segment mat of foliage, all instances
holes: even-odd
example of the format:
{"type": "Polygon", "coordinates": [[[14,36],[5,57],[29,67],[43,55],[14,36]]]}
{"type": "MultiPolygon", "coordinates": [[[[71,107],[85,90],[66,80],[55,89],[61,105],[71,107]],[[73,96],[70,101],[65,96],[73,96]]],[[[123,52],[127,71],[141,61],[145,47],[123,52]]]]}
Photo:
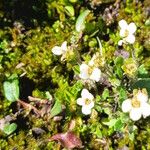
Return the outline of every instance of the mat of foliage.
{"type": "Polygon", "coordinates": [[[35,0],[1,0],[0,3],[0,150],[59,150],[64,149],[103,150],[133,150],[135,149],[150,150],[150,108],[149,98],[150,90],[150,0],[35,0]],[[128,101],[133,108],[129,109],[128,105],[124,105],[128,101]],[[137,115],[131,112],[137,107],[137,115]]]}

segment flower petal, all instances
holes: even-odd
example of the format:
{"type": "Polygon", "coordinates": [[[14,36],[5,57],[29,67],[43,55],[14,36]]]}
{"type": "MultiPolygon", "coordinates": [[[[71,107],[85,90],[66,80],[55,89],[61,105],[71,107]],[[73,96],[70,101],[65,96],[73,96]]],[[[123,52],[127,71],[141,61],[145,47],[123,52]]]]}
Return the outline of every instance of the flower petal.
{"type": "Polygon", "coordinates": [[[77,100],[77,104],[82,106],[86,103],[84,103],[84,99],[82,98],[78,98],[77,100]]]}
{"type": "Polygon", "coordinates": [[[139,101],[143,102],[147,102],[148,100],[148,95],[141,92],[138,92],[136,96],[139,101]]]}
{"type": "Polygon", "coordinates": [[[79,77],[83,79],[88,79],[89,77],[88,71],[89,67],[89,66],[85,64],[81,64],[80,67],[80,72],[79,77]]]}
{"type": "Polygon", "coordinates": [[[142,111],[141,108],[132,108],[130,112],[130,118],[134,121],[136,121],[140,119],[142,115],[142,111]]]}
{"type": "Polygon", "coordinates": [[[95,68],[92,73],[90,77],[90,79],[95,80],[97,82],[100,80],[101,76],[101,70],[99,68],[95,68]]]}
{"type": "Polygon", "coordinates": [[[128,25],[127,22],[123,19],[119,21],[119,25],[121,29],[125,29],[123,30],[127,29],[128,25]]]}
{"type": "Polygon", "coordinates": [[[118,43],[119,46],[122,46],[123,42],[123,40],[119,40],[118,43]]]}
{"type": "Polygon", "coordinates": [[[81,93],[82,98],[87,98],[87,96],[89,93],[90,92],[86,89],[83,89],[81,93]]]}
{"type": "Polygon", "coordinates": [[[145,118],[149,116],[150,116],[150,105],[147,103],[142,103],[142,109],[141,107],[143,116],[145,118]]]}
{"type": "Polygon", "coordinates": [[[130,111],[132,107],[131,103],[131,99],[126,99],[128,100],[123,101],[122,106],[122,111],[125,112],[125,113],[130,111]]]}
{"type": "Polygon", "coordinates": [[[91,113],[91,109],[87,108],[89,107],[84,107],[83,105],[82,109],[82,113],[86,115],[92,114],[91,113]]]}
{"type": "Polygon", "coordinates": [[[67,41],[64,41],[61,46],[61,48],[63,51],[67,51],[67,41]]]}
{"type": "Polygon", "coordinates": [[[130,34],[136,33],[135,32],[137,28],[135,24],[135,22],[134,24],[133,22],[128,25],[128,30],[130,34]]]}
{"type": "Polygon", "coordinates": [[[92,100],[94,99],[93,95],[86,89],[83,89],[81,93],[82,98],[92,100]]]}
{"type": "Polygon", "coordinates": [[[56,46],[52,48],[52,52],[56,55],[62,55],[63,53],[62,49],[60,48],[62,47],[56,46]]]}
{"type": "Polygon", "coordinates": [[[126,37],[126,29],[121,29],[119,33],[120,37],[126,37]]]}
{"type": "Polygon", "coordinates": [[[133,44],[135,41],[135,36],[133,34],[129,34],[125,39],[128,43],[133,44]]]}

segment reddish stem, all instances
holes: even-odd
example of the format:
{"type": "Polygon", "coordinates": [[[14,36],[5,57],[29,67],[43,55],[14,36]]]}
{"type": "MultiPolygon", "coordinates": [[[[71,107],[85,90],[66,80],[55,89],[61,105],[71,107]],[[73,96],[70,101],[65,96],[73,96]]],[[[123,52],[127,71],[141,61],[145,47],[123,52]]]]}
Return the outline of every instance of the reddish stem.
{"type": "Polygon", "coordinates": [[[31,110],[33,110],[35,114],[36,113],[37,115],[41,115],[40,111],[36,108],[30,104],[27,103],[23,101],[18,99],[18,102],[25,108],[31,110]]]}

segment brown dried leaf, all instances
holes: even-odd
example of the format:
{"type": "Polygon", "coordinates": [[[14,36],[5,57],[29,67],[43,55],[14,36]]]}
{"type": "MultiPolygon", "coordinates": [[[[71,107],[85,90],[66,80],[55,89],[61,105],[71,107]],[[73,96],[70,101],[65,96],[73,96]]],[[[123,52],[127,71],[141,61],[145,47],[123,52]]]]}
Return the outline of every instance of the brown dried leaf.
{"type": "Polygon", "coordinates": [[[63,133],[59,133],[51,137],[50,140],[51,141],[55,140],[60,142],[62,146],[68,149],[72,149],[76,147],[77,148],[82,148],[83,146],[82,147],[82,142],[78,136],[77,138],[77,134],[76,136],[73,132],[69,131],[70,132],[63,133]]]}

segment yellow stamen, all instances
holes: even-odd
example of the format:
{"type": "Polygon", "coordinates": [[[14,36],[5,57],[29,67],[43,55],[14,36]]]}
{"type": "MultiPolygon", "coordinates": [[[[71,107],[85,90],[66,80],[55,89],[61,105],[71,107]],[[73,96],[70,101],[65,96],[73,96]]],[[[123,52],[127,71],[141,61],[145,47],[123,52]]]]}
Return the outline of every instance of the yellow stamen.
{"type": "Polygon", "coordinates": [[[135,98],[133,98],[131,102],[132,106],[135,108],[139,108],[141,104],[140,105],[140,101],[135,98]]]}
{"type": "Polygon", "coordinates": [[[126,29],[124,34],[126,38],[129,34],[129,31],[126,29]]]}
{"type": "Polygon", "coordinates": [[[85,105],[89,105],[91,102],[91,100],[87,99],[85,99],[85,105]]]}

